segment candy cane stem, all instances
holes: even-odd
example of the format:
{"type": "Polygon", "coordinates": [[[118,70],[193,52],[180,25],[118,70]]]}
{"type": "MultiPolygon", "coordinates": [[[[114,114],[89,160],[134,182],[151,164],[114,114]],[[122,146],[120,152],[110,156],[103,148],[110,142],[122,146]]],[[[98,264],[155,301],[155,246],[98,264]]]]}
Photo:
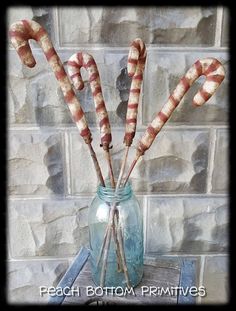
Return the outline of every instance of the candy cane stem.
{"type": "Polygon", "coordinates": [[[123,187],[125,187],[126,183],[127,183],[130,176],[138,160],[140,156],[139,154],[132,163],[129,170],[124,182],[123,187]]]}
{"type": "Polygon", "coordinates": [[[103,187],[105,187],[105,183],[102,175],[101,169],[98,162],[96,154],[91,144],[88,144],[89,149],[94,165],[97,175],[98,179],[99,179],[100,183],[103,187]]]}
{"type": "Polygon", "coordinates": [[[105,152],[105,156],[107,161],[109,173],[110,181],[112,189],[113,188],[115,188],[115,183],[113,171],[112,166],[111,155],[109,149],[104,150],[105,152]]]}
{"type": "Polygon", "coordinates": [[[126,146],[123,159],[122,161],[121,168],[119,174],[118,180],[117,183],[120,184],[121,184],[121,183],[124,173],[127,161],[128,154],[129,150],[129,146],[126,146]]]}

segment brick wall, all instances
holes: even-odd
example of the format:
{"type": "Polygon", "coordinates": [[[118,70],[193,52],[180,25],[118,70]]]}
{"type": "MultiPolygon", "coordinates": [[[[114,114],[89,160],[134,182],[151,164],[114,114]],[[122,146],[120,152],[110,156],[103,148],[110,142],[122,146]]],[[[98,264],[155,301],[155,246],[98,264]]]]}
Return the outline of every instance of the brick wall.
{"type": "MultiPolygon", "coordinates": [[[[123,141],[125,116],[130,84],[126,69],[129,44],[135,37],[141,37],[146,43],[148,54],[144,77],[143,94],[139,110],[138,125],[134,146],[149,122],[160,109],[184,73],[197,59],[210,56],[215,57],[223,63],[227,73],[226,78],[213,98],[201,108],[193,108],[190,102],[203,80],[199,79],[185,97],[150,149],[135,168],[131,180],[142,207],[144,220],[145,254],[163,256],[191,256],[198,261],[198,282],[207,288],[207,297],[198,300],[199,303],[227,301],[228,189],[228,76],[229,70],[228,41],[228,25],[229,19],[226,8],[220,7],[96,7],[11,7],[8,13],[8,25],[20,19],[32,18],[46,28],[62,61],[66,62],[71,55],[80,50],[87,51],[95,57],[100,73],[104,96],[112,128],[113,142],[112,157],[115,172],[117,176],[124,148],[123,141]]],[[[8,195],[9,302],[44,301],[38,295],[38,285],[56,285],[81,245],[88,245],[87,210],[96,189],[97,181],[94,169],[87,150],[71,118],[58,84],[40,48],[34,41],[32,45],[37,64],[33,69],[22,66],[14,49],[9,44],[8,59],[8,195]]],[[[107,172],[99,142],[99,136],[90,88],[86,87],[78,96],[84,108],[94,139],[93,143],[105,176],[107,172]]],[[[133,147],[130,153],[129,163],[135,151],[133,147]]]]}

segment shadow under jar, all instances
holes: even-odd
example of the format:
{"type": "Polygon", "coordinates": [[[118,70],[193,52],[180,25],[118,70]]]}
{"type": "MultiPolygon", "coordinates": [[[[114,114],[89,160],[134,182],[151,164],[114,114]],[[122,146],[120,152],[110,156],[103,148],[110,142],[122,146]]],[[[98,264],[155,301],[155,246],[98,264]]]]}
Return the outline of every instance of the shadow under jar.
{"type": "Polygon", "coordinates": [[[104,238],[109,219],[109,215],[113,204],[116,203],[116,210],[114,220],[114,227],[115,229],[111,235],[110,245],[108,253],[106,270],[104,284],[105,287],[120,287],[125,288],[127,285],[123,269],[122,268],[121,261],[117,255],[116,246],[114,235],[119,233],[122,241],[125,258],[130,284],[133,287],[137,286],[141,281],[143,273],[143,219],[138,201],[132,190],[131,184],[127,183],[125,187],[121,187],[115,195],[115,190],[108,185],[106,187],[98,186],[97,192],[89,208],[89,232],[90,248],[91,252],[90,257],[90,261],[93,281],[95,282],[96,286],[100,286],[100,280],[102,267],[103,257],[100,256],[104,238]]]}

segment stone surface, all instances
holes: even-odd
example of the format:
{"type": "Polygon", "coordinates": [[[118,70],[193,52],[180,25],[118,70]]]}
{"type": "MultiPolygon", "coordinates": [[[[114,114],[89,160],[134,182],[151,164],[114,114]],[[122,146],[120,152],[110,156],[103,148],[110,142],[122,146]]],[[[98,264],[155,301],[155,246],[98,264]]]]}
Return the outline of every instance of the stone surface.
{"type": "Polygon", "coordinates": [[[68,262],[65,260],[49,260],[51,261],[44,260],[36,261],[16,261],[8,262],[7,273],[8,286],[7,293],[7,300],[9,304],[18,304],[16,305],[25,304],[46,304],[48,299],[48,295],[40,296],[40,286],[44,286],[48,287],[52,286],[56,287],[56,286],[66,271],[68,267],[68,262]]]}
{"type": "Polygon", "coordinates": [[[88,221],[87,216],[90,199],[82,198],[75,200],[50,200],[46,201],[38,200],[17,201],[9,202],[9,214],[8,218],[9,226],[8,233],[11,257],[16,258],[35,256],[72,256],[76,254],[82,245],[88,246],[88,221]]]}
{"type": "Polygon", "coordinates": [[[117,46],[127,46],[135,37],[141,37],[147,44],[170,45],[189,45],[212,46],[214,43],[214,31],[216,15],[216,9],[209,7],[204,8],[202,7],[151,7],[147,8],[143,7],[118,7],[114,8],[104,7],[58,7],[58,22],[60,26],[60,45],[65,46],[76,46],[79,44],[107,44],[117,46]],[[206,26],[208,31],[205,32],[206,26]]]}
{"type": "Polygon", "coordinates": [[[56,79],[43,53],[38,51],[34,53],[37,64],[34,68],[29,68],[25,66],[21,65],[19,58],[15,51],[11,51],[8,56],[9,65],[8,68],[8,90],[9,94],[8,99],[8,118],[10,124],[24,124],[49,125],[49,126],[67,123],[72,123],[70,112],[65,103],[62,92],[56,79]]]}
{"type": "Polygon", "coordinates": [[[211,99],[201,107],[196,108],[192,106],[192,101],[194,96],[197,92],[204,80],[204,78],[199,78],[191,87],[175,110],[168,122],[169,123],[175,122],[179,124],[187,124],[191,125],[198,124],[227,124],[228,120],[229,107],[228,88],[229,75],[228,58],[228,53],[210,52],[186,52],[182,53],[176,52],[168,52],[150,51],[148,55],[146,69],[144,79],[143,116],[143,122],[146,124],[152,121],[156,113],[160,111],[163,105],[167,102],[168,98],[178,84],[180,79],[193,64],[193,63],[199,59],[209,57],[214,57],[221,61],[226,71],[226,77],[211,99]]]}
{"type": "MultiPolygon", "coordinates": [[[[136,192],[161,193],[201,193],[206,191],[206,173],[208,162],[208,132],[195,130],[191,131],[171,130],[162,131],[156,139],[148,152],[140,159],[132,173],[131,180],[133,188],[136,192]],[[183,149],[183,144],[189,147],[183,149]]],[[[70,138],[71,147],[69,167],[71,167],[71,174],[72,194],[96,191],[97,181],[92,161],[89,155],[87,147],[77,133],[71,133],[70,138]],[[76,176],[83,176],[82,180],[76,176]],[[87,162],[87,165],[80,165],[87,162]]],[[[124,133],[123,131],[112,131],[114,145],[111,151],[115,177],[119,176],[118,175],[124,151],[123,137],[124,133]]],[[[93,145],[99,161],[104,178],[108,175],[107,167],[104,155],[103,149],[99,147],[99,133],[93,131],[94,142],[93,145]]],[[[135,148],[138,139],[142,134],[139,130],[136,134],[133,145],[130,149],[127,166],[128,168],[135,155],[135,148]]]]}
{"type": "Polygon", "coordinates": [[[229,282],[229,262],[227,256],[214,256],[210,257],[206,256],[205,263],[203,279],[203,284],[206,288],[207,293],[206,297],[201,299],[201,303],[204,304],[210,303],[211,304],[224,304],[229,302],[230,287],[229,282]]]}
{"type": "Polygon", "coordinates": [[[179,197],[172,198],[164,197],[152,197],[148,199],[146,252],[155,252],[160,254],[164,254],[174,252],[197,254],[208,252],[223,252],[227,251],[228,243],[228,203],[226,198],[207,198],[202,197],[196,198],[179,197]]]}
{"type": "Polygon", "coordinates": [[[59,194],[64,194],[63,162],[62,137],[60,133],[55,134],[55,132],[47,132],[17,131],[10,131],[8,137],[8,144],[9,148],[8,159],[8,195],[30,195],[59,194]]]}
{"type": "Polygon", "coordinates": [[[214,161],[214,167],[212,177],[212,192],[219,193],[227,193],[229,190],[229,172],[230,174],[229,167],[229,137],[228,130],[220,129],[218,129],[216,133],[216,145],[214,161]]]}
{"type": "Polygon", "coordinates": [[[229,8],[225,7],[224,6],[223,13],[223,17],[222,32],[221,45],[224,46],[229,46],[230,40],[229,36],[230,34],[230,24],[229,8]]]}
{"type": "MultiPolygon", "coordinates": [[[[48,126],[73,123],[70,114],[70,112],[65,103],[62,92],[57,81],[42,52],[38,51],[34,53],[37,64],[34,68],[28,68],[22,65],[15,51],[10,51],[8,55],[8,60],[9,64],[8,69],[8,116],[10,124],[36,124],[40,126],[48,126]]],[[[105,54],[103,50],[85,50],[93,56],[97,64],[101,79],[103,94],[107,109],[111,126],[118,126],[124,124],[126,116],[127,104],[131,80],[128,76],[127,71],[127,61],[128,49],[126,53],[117,51],[107,51],[105,54]]],[[[88,81],[88,76],[83,67],[81,71],[82,76],[85,81],[85,88],[81,91],[76,92],[89,124],[91,126],[97,125],[97,121],[92,93],[88,81]]],[[[67,70],[66,62],[75,51],[67,52],[63,51],[58,53],[67,70]]],[[[138,123],[142,119],[139,116],[138,123]]]]}

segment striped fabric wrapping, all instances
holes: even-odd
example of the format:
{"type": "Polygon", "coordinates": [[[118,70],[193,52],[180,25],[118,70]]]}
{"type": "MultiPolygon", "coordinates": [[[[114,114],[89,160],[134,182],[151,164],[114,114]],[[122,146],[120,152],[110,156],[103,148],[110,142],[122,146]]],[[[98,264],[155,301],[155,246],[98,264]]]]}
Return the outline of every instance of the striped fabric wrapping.
{"type": "Polygon", "coordinates": [[[130,47],[128,58],[128,64],[127,66],[128,74],[132,79],[129,96],[128,103],[126,118],[126,127],[124,139],[125,146],[131,146],[136,130],[137,119],[139,99],[140,95],[141,86],[143,79],[143,74],[145,66],[146,56],[146,49],[145,45],[141,39],[137,38],[137,39],[133,40],[130,47]]]}
{"type": "Polygon", "coordinates": [[[84,52],[80,52],[72,55],[69,59],[67,64],[68,66],[68,73],[73,82],[74,86],[77,90],[81,90],[84,88],[84,84],[81,75],[80,71],[81,67],[85,68],[88,72],[90,85],[92,93],[94,100],[96,112],[99,121],[101,140],[101,144],[106,151],[108,149],[112,139],[111,133],[111,129],[107,111],[103,97],[100,78],[98,70],[96,63],[94,59],[90,54],[84,52]]]}
{"type": "Polygon", "coordinates": [[[22,62],[27,66],[31,68],[35,66],[36,62],[34,58],[29,44],[29,40],[33,39],[38,42],[44,53],[48,62],[50,65],[60,86],[64,96],[65,101],[67,103],[73,119],[77,126],[81,135],[86,143],[90,144],[92,140],[92,136],[87,124],[83,111],[81,107],[80,103],[76,97],[71,83],[57,54],[47,33],[43,27],[36,22],[32,20],[21,20],[11,25],[9,33],[13,47],[15,48],[22,62]]]}
{"type": "Polygon", "coordinates": [[[205,58],[196,61],[193,65],[182,78],[165,104],[148,127],[140,140],[138,144],[137,151],[137,156],[143,155],[147,149],[149,149],[155,138],[165,123],[170,117],[174,110],[178,105],[185,94],[191,86],[201,75],[205,75],[206,79],[202,86],[193,99],[193,106],[200,106],[204,104],[215,92],[218,87],[222,82],[225,76],[225,72],[223,66],[217,59],[213,58],[205,58]]]}

